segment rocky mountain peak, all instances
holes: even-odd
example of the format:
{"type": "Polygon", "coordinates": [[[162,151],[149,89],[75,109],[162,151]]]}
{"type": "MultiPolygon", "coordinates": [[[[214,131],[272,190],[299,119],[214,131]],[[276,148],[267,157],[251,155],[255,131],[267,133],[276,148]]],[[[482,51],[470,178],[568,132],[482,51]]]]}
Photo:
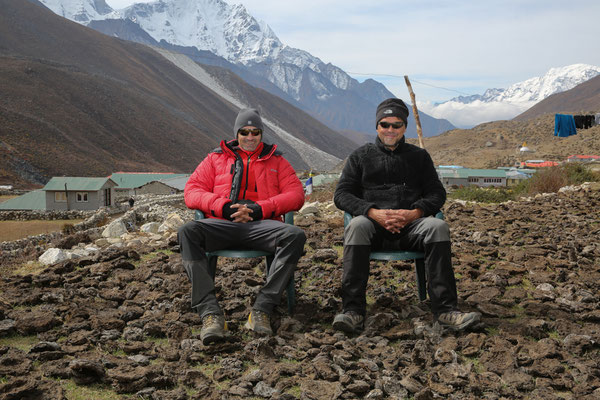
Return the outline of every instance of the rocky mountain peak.
{"type": "Polygon", "coordinates": [[[74,21],[83,24],[87,24],[93,20],[102,19],[107,15],[115,11],[103,0],[41,0],[39,1],[57,14],[74,21]]]}
{"type": "MultiPolygon", "coordinates": [[[[208,51],[247,71],[253,77],[268,81],[265,87],[276,86],[272,94],[280,95],[281,91],[296,101],[298,106],[333,129],[350,129],[363,132],[372,132],[372,118],[377,104],[386,98],[395,96],[381,84],[375,82],[380,88],[365,87],[337,66],[325,63],[306,51],[284,45],[267,24],[256,20],[241,4],[231,5],[221,0],[160,0],[149,3],[140,3],[105,14],[88,12],[85,18],[73,18],[77,8],[76,1],[92,4],[92,0],[43,0],[46,5],[56,13],[86,25],[95,18],[94,29],[103,30],[98,22],[109,19],[128,20],[137,24],[157,42],[182,47],[194,47],[201,51],[208,51]]],[[[422,115],[423,131],[433,136],[453,127],[450,123],[422,115]]],[[[143,35],[128,28],[131,33],[120,37],[135,40],[143,35]]],[[[414,124],[409,124],[408,136],[416,134],[414,124]]],[[[200,57],[194,60],[201,63],[210,63],[210,58],[200,57]]],[[[113,28],[106,29],[115,32],[113,28]]]]}
{"type": "Polygon", "coordinates": [[[566,91],[600,74],[600,67],[586,64],[573,64],[568,66],[553,68],[549,69],[544,75],[537,77],[533,77],[524,81],[516,83],[505,89],[497,88],[491,89],[487,89],[483,95],[461,96],[452,99],[447,102],[457,102],[467,104],[477,101],[488,102],[531,103],[536,103],[548,97],[553,94],[566,91]]]}

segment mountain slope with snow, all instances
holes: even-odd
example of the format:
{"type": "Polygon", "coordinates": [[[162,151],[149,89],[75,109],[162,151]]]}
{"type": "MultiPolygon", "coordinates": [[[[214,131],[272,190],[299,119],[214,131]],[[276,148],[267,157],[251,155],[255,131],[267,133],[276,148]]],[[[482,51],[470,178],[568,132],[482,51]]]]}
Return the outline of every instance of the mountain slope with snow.
{"type": "Polygon", "coordinates": [[[467,127],[495,120],[511,119],[520,114],[551,95],[569,90],[580,84],[600,75],[600,67],[584,64],[575,64],[558,68],[551,68],[547,73],[540,77],[535,77],[512,85],[505,89],[488,89],[483,95],[461,96],[437,105],[424,105],[425,110],[437,118],[447,118],[458,126],[467,127]]]}
{"type": "MultiPolygon", "coordinates": [[[[231,5],[222,0],[160,0],[149,3],[138,3],[123,9],[106,12],[104,0],[41,0],[44,4],[57,13],[104,32],[110,31],[105,24],[88,24],[90,19],[100,22],[111,20],[126,20],[134,23],[162,45],[194,47],[201,51],[208,51],[230,62],[271,83],[278,90],[270,90],[268,85],[259,85],[277,96],[283,92],[297,103],[301,108],[332,128],[339,130],[348,129],[373,133],[373,117],[377,104],[386,98],[395,96],[381,84],[373,81],[366,85],[361,84],[339,68],[331,64],[327,64],[303,50],[292,48],[282,43],[268,25],[253,18],[241,4],[231,5]],[[81,8],[87,11],[79,14],[81,8]]],[[[448,121],[440,121],[423,114],[421,120],[426,137],[454,128],[448,121]]],[[[134,41],[141,36],[139,32],[127,37],[121,28],[119,37],[134,41]]],[[[410,122],[407,136],[412,137],[416,136],[415,124],[410,122]]],[[[243,78],[252,84],[247,74],[243,78]]],[[[203,59],[193,58],[203,64],[203,59]]]]}
{"type": "Polygon", "coordinates": [[[40,0],[40,2],[57,14],[66,18],[82,24],[88,24],[90,21],[107,18],[105,16],[115,11],[103,0],[40,0]]]}

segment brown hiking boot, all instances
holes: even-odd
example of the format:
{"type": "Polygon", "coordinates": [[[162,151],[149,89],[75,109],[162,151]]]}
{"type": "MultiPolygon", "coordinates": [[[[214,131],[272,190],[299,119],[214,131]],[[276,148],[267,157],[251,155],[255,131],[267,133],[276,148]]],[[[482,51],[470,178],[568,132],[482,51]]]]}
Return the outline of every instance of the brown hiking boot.
{"type": "Polygon", "coordinates": [[[364,326],[364,316],[359,314],[354,311],[348,311],[336,315],[333,322],[333,329],[341,331],[348,333],[357,333],[363,330],[364,326]]]}
{"type": "Polygon", "coordinates": [[[224,340],[225,336],[225,332],[227,329],[227,325],[223,315],[209,314],[204,316],[202,320],[203,325],[200,333],[201,339],[204,345],[206,345],[224,340]]]}
{"type": "Polygon", "coordinates": [[[437,320],[442,327],[455,331],[460,331],[479,322],[481,318],[481,313],[477,312],[463,312],[455,310],[456,311],[452,311],[440,314],[437,318],[437,320]]]}
{"type": "Polygon", "coordinates": [[[252,310],[245,325],[245,328],[253,331],[259,334],[264,335],[274,335],[270,324],[270,316],[266,313],[256,310],[252,310]]]}

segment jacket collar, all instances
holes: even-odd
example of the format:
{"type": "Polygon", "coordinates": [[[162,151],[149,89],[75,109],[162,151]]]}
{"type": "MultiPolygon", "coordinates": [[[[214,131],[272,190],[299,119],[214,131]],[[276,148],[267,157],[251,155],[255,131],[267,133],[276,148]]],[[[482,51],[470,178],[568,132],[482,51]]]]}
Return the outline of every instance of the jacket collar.
{"type": "MultiPolygon", "coordinates": [[[[237,157],[236,150],[240,147],[237,139],[232,140],[228,141],[222,140],[220,146],[222,151],[234,157],[237,157]]],[[[271,157],[275,152],[277,148],[277,144],[268,144],[263,141],[263,149],[260,155],[259,154],[259,159],[267,159],[271,157]]]]}

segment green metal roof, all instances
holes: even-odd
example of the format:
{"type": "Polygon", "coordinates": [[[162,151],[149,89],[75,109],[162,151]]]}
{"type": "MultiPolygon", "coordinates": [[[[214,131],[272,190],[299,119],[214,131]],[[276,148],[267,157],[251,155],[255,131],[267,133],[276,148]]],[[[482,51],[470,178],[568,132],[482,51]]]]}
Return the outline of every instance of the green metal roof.
{"type": "Polygon", "coordinates": [[[138,188],[150,182],[154,181],[158,181],[170,178],[176,178],[178,177],[189,176],[189,174],[160,173],[125,173],[119,172],[117,173],[113,173],[110,177],[117,185],[117,189],[129,189],[138,188]]]}
{"type": "Polygon", "coordinates": [[[4,202],[0,203],[0,210],[46,210],[46,194],[42,189],[38,190],[32,191],[15,198],[10,199],[4,202]]]}
{"type": "Polygon", "coordinates": [[[450,178],[461,178],[466,179],[470,177],[497,178],[506,178],[506,170],[490,169],[471,169],[467,168],[449,169],[445,169],[443,168],[438,170],[441,177],[450,178]]]}
{"type": "Polygon", "coordinates": [[[67,191],[98,191],[111,179],[106,177],[102,178],[90,177],[54,177],[41,189],[45,191],[65,191],[65,183],[67,186],[67,191]]]}

